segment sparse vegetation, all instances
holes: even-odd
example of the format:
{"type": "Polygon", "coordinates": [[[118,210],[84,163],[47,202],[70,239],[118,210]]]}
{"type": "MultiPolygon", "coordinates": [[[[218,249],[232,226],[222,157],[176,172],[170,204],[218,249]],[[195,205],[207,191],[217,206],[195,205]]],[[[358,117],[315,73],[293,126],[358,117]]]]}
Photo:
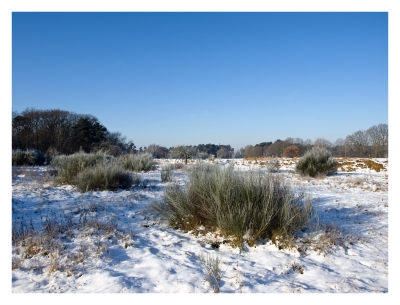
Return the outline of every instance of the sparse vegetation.
{"type": "Polygon", "coordinates": [[[302,274],[304,273],[304,269],[301,264],[294,262],[291,266],[292,270],[295,272],[300,273],[298,274],[302,274]]]}
{"type": "Polygon", "coordinates": [[[106,221],[99,220],[96,216],[90,217],[88,208],[81,209],[80,217],[69,214],[51,215],[42,220],[38,227],[33,227],[32,220],[28,221],[23,219],[12,227],[12,243],[13,247],[12,266],[13,270],[21,268],[25,262],[29,262],[28,268],[42,272],[45,267],[49,275],[59,271],[64,273],[68,276],[78,273],[77,266],[82,266],[89,257],[102,255],[108,248],[108,244],[118,242],[125,247],[133,245],[131,235],[117,229],[117,222],[113,219],[106,221]],[[86,242],[77,245],[68,241],[69,238],[82,238],[83,236],[86,242]]]}
{"type": "Polygon", "coordinates": [[[205,273],[204,280],[209,283],[210,286],[214,293],[219,293],[220,289],[220,284],[222,276],[222,272],[221,267],[222,263],[221,259],[217,256],[199,254],[198,257],[199,260],[204,267],[205,269],[205,273]]]}
{"type": "Polygon", "coordinates": [[[314,251],[320,254],[325,254],[331,252],[334,246],[346,247],[346,245],[351,245],[361,239],[354,235],[349,234],[345,235],[343,234],[337,225],[331,224],[321,224],[320,229],[316,234],[307,235],[307,236],[300,239],[304,246],[299,248],[299,251],[307,251],[307,249],[314,251]]]}
{"type": "Polygon", "coordinates": [[[276,158],[271,160],[266,164],[266,167],[269,173],[275,173],[279,171],[280,167],[280,163],[279,159],[276,158]]]}
{"type": "Polygon", "coordinates": [[[161,167],[161,173],[160,171],[161,177],[161,181],[164,182],[171,182],[172,180],[172,169],[171,165],[168,164],[161,167]]]}
{"type": "Polygon", "coordinates": [[[330,174],[336,172],[338,167],[338,163],[332,158],[331,159],[331,154],[328,150],[314,147],[314,148],[307,152],[297,163],[295,168],[296,172],[302,175],[307,175],[313,177],[317,175],[325,174],[330,174]]]}
{"type": "Polygon", "coordinates": [[[165,189],[165,200],[154,204],[153,207],[166,217],[171,225],[188,231],[202,225],[209,228],[218,228],[223,236],[233,236],[232,244],[243,248],[243,241],[253,241],[262,236],[272,236],[273,234],[288,238],[310,221],[312,217],[312,200],[304,194],[295,194],[288,185],[284,184],[283,179],[279,176],[266,175],[260,172],[233,172],[233,164],[224,168],[208,164],[198,164],[191,167],[189,173],[190,182],[185,189],[175,185],[170,186],[165,189]]]}
{"type": "Polygon", "coordinates": [[[138,176],[140,175],[136,173],[132,173],[132,183],[134,186],[138,186],[141,184],[141,180],[142,181],[140,176],[138,176]]]}

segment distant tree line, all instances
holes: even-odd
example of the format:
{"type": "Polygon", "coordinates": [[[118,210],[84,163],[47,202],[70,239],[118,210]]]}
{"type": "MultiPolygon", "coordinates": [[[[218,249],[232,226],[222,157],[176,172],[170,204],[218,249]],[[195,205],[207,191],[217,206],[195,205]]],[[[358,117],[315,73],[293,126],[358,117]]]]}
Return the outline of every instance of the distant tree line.
{"type": "Polygon", "coordinates": [[[335,144],[331,148],[333,154],[335,155],[351,157],[371,157],[384,158],[388,157],[388,124],[378,124],[380,125],[375,125],[366,130],[359,130],[348,136],[344,139],[340,139],[336,140],[335,144]]]}
{"type": "MultiPolygon", "coordinates": [[[[181,158],[186,160],[191,158],[202,159],[206,159],[212,156],[219,158],[234,158],[234,149],[229,145],[202,144],[196,145],[180,145],[173,147],[167,148],[156,144],[152,144],[147,147],[145,147],[142,151],[152,154],[154,158],[181,158]]],[[[139,148],[139,153],[141,150],[139,148]]]]}
{"type": "Polygon", "coordinates": [[[219,158],[282,157],[299,157],[303,155],[313,147],[320,147],[329,150],[334,157],[388,157],[388,124],[382,124],[373,126],[366,130],[360,130],[348,136],[344,139],[338,139],[333,143],[323,138],[318,138],[313,142],[309,139],[305,140],[290,137],[284,140],[279,139],[274,142],[262,142],[253,146],[249,145],[236,151],[230,145],[202,144],[191,146],[180,145],[168,148],[155,143],[145,147],[141,147],[137,150],[133,142],[129,140],[119,132],[111,132],[92,115],[86,114],[78,114],[60,109],[42,110],[29,108],[20,113],[12,112],[12,149],[36,149],[51,155],[60,154],[70,154],[82,150],[89,152],[101,149],[113,155],[132,153],[150,153],[155,158],[182,158],[186,160],[192,158],[206,159],[212,156],[219,158]]]}
{"type": "Polygon", "coordinates": [[[388,157],[388,124],[380,124],[373,126],[366,130],[360,130],[348,136],[344,139],[340,138],[333,143],[323,138],[318,138],[313,142],[309,139],[305,140],[290,137],[285,140],[278,139],[274,143],[270,142],[264,142],[254,145],[247,145],[243,151],[243,157],[247,158],[254,157],[287,157],[302,156],[313,147],[317,147],[324,148],[330,151],[333,156],[338,157],[367,157],[384,158],[388,157]]]}

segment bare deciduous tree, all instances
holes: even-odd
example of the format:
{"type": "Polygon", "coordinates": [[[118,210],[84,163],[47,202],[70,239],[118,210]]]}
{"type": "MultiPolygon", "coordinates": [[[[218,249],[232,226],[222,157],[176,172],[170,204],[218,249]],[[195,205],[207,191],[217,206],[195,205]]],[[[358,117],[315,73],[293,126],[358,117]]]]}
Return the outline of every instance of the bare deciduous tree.
{"type": "Polygon", "coordinates": [[[167,157],[169,152],[168,148],[156,144],[152,144],[147,147],[146,152],[147,152],[153,155],[153,158],[165,158],[167,157]]]}
{"type": "Polygon", "coordinates": [[[217,157],[220,158],[231,158],[233,153],[233,147],[232,149],[230,145],[220,145],[220,149],[217,152],[217,157]]]}
{"type": "Polygon", "coordinates": [[[352,152],[355,156],[363,157],[367,157],[368,156],[369,146],[369,138],[365,130],[360,130],[346,137],[346,140],[349,144],[351,146],[352,152]]]}
{"type": "Polygon", "coordinates": [[[185,164],[187,164],[187,160],[196,154],[197,151],[196,148],[197,147],[180,145],[175,147],[171,150],[170,155],[173,158],[181,158],[185,160],[185,164]]]}
{"type": "Polygon", "coordinates": [[[331,142],[323,138],[317,138],[314,143],[314,147],[321,148],[321,149],[325,149],[329,150],[331,148],[332,144],[331,142]]]}
{"type": "Polygon", "coordinates": [[[286,141],[282,141],[278,139],[271,145],[267,147],[264,153],[265,156],[280,157],[282,156],[284,151],[287,147],[291,145],[290,143],[286,141]]]}
{"type": "Polygon", "coordinates": [[[373,156],[380,157],[387,157],[388,145],[388,125],[386,124],[378,124],[380,125],[375,125],[369,128],[366,132],[367,136],[369,137],[369,141],[371,146],[371,152],[373,156]]]}

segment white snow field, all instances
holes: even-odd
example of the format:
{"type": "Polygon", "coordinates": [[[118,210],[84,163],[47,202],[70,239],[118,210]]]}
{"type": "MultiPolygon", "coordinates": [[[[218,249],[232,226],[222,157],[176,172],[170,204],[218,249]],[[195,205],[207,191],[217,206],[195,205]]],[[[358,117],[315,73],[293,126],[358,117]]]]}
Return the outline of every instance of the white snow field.
{"type": "MultiPolygon", "coordinates": [[[[55,185],[47,167],[14,167],[12,181],[12,222],[15,231],[21,230],[21,223],[25,224],[24,230],[46,228],[54,234],[52,251],[43,251],[31,244],[29,249],[20,245],[12,247],[12,293],[80,293],[214,293],[210,283],[205,280],[206,269],[199,259],[201,255],[220,259],[222,275],[219,289],[220,293],[339,293],[388,292],[388,182],[387,159],[373,159],[377,163],[382,164],[383,169],[378,172],[365,166],[356,166],[348,173],[344,167],[334,175],[321,178],[301,177],[293,172],[294,162],[281,160],[281,169],[276,175],[281,175],[294,188],[301,188],[311,195],[320,219],[320,229],[313,234],[308,231],[298,233],[295,239],[295,247],[288,249],[280,249],[269,240],[259,240],[255,247],[245,246],[242,251],[232,247],[216,234],[201,235],[197,236],[167,226],[166,220],[149,208],[151,201],[162,199],[164,187],[170,183],[184,184],[188,181],[187,172],[184,167],[173,172],[173,182],[162,183],[160,176],[160,168],[163,163],[182,162],[178,160],[161,160],[154,171],[140,174],[144,184],[125,190],[79,192],[73,185],[55,185]]],[[[260,162],[240,160],[234,160],[236,170],[266,170],[260,162]]],[[[215,160],[221,166],[225,166],[229,160],[215,160]]]]}

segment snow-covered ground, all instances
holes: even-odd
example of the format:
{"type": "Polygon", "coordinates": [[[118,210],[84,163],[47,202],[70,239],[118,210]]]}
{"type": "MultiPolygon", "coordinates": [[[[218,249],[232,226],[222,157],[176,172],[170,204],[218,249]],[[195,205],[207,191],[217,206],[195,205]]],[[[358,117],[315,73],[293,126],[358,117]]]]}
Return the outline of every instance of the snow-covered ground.
{"type": "MultiPolygon", "coordinates": [[[[152,201],[162,198],[164,187],[169,183],[162,183],[160,177],[160,165],[168,161],[161,161],[156,170],[140,174],[144,184],[127,190],[79,192],[73,185],[54,185],[46,167],[13,168],[12,189],[12,223],[17,229],[22,222],[35,228],[60,223],[65,226],[57,236],[57,255],[39,253],[21,260],[22,247],[13,247],[12,292],[59,292],[190,293],[212,293],[211,287],[205,278],[205,269],[198,256],[203,255],[221,258],[222,275],[220,293],[315,292],[343,293],[372,292],[388,292],[388,182],[387,159],[374,160],[384,165],[384,169],[378,172],[362,166],[350,172],[340,171],[335,175],[317,179],[302,177],[292,172],[293,163],[283,164],[279,173],[295,188],[302,188],[312,196],[320,218],[321,228],[316,236],[300,231],[292,249],[280,249],[268,240],[260,240],[256,247],[245,247],[243,251],[223,243],[221,238],[214,235],[198,236],[168,227],[166,221],[149,208],[152,201]]],[[[237,170],[265,169],[259,162],[235,160],[237,170]]],[[[187,180],[187,173],[184,168],[173,171],[173,183],[184,184],[187,180]]],[[[222,166],[227,164],[228,160],[215,160],[222,166]]]]}

